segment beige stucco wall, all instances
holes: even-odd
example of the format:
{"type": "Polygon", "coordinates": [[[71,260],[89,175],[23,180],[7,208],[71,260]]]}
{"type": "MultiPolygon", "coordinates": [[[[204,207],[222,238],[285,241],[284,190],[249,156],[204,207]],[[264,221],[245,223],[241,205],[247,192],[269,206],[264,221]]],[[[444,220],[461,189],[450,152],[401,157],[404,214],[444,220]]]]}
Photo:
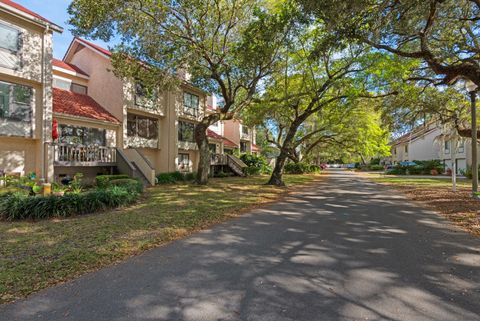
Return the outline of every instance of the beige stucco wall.
{"type": "Polygon", "coordinates": [[[47,150],[44,146],[51,140],[52,103],[51,90],[52,72],[51,68],[52,54],[52,33],[37,25],[0,11],[0,21],[16,28],[21,32],[22,46],[16,57],[22,62],[17,65],[8,65],[0,67],[0,80],[13,83],[29,86],[33,88],[32,117],[33,137],[21,138],[0,137],[0,161],[7,170],[25,172],[36,171],[37,177],[49,180],[53,179],[53,159],[48,156],[47,150]]]}
{"type": "Polygon", "coordinates": [[[123,107],[124,103],[123,90],[123,82],[112,73],[113,68],[108,58],[101,55],[88,48],[84,47],[78,51],[66,61],[77,66],[89,75],[89,81],[88,94],[113,115],[122,122],[123,119],[123,107]]]}
{"type": "Polygon", "coordinates": [[[440,129],[436,129],[432,131],[413,140],[409,144],[409,151],[408,156],[410,161],[419,160],[428,160],[439,159],[439,154],[441,147],[441,142],[437,142],[437,138],[441,133],[440,129]]]}
{"type": "Polygon", "coordinates": [[[150,161],[155,168],[156,173],[177,171],[177,156],[180,148],[189,152],[193,167],[196,171],[198,160],[198,152],[195,144],[183,144],[178,141],[178,123],[179,119],[196,122],[202,118],[206,110],[207,96],[204,92],[188,84],[182,84],[178,89],[160,93],[156,110],[141,108],[135,105],[134,92],[134,82],[124,81],[116,77],[111,70],[113,69],[108,58],[87,47],[76,51],[78,44],[74,44],[73,48],[65,60],[79,67],[90,76],[88,90],[89,95],[121,121],[120,130],[117,137],[117,147],[124,148],[135,148],[150,161]],[[129,113],[147,116],[158,120],[158,140],[133,139],[127,136],[127,117],[129,113]],[[190,92],[199,96],[200,109],[197,118],[183,113],[183,91],[190,92]]]}
{"type": "Polygon", "coordinates": [[[238,145],[240,144],[240,123],[236,120],[228,120],[224,121],[224,136],[233,142],[238,145]]]}
{"type": "Polygon", "coordinates": [[[30,172],[35,172],[38,176],[41,171],[41,163],[39,159],[40,154],[39,151],[41,145],[39,140],[10,137],[0,137],[0,169],[7,173],[19,173],[23,175],[30,172]]]}

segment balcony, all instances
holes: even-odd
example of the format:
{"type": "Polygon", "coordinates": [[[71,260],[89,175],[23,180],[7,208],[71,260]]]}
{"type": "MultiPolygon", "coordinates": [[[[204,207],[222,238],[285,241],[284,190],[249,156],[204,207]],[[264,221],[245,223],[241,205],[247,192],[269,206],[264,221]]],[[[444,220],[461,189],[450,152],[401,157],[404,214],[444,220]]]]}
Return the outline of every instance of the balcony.
{"type": "Polygon", "coordinates": [[[250,141],[251,139],[250,133],[246,132],[248,133],[242,132],[241,135],[241,139],[244,140],[250,141]]]}
{"type": "Polygon", "coordinates": [[[86,146],[82,145],[66,144],[58,143],[60,144],[53,144],[52,146],[55,166],[112,166],[116,164],[116,147],[110,147],[94,145],[90,145],[86,146]]]}
{"type": "Polygon", "coordinates": [[[223,154],[211,154],[211,159],[210,163],[212,166],[215,165],[227,165],[228,161],[227,155],[223,154]]]}

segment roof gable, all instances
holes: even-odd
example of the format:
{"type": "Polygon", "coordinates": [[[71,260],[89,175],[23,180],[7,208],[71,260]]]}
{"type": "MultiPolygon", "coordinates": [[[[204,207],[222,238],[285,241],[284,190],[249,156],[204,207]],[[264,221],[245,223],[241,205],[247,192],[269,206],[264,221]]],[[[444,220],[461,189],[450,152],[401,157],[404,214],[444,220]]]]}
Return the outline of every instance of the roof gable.
{"type": "Polygon", "coordinates": [[[65,114],[80,117],[88,118],[96,120],[118,124],[121,122],[106,110],[91,97],[87,95],[77,93],[57,88],[53,88],[53,112],[65,114]]]}
{"type": "Polygon", "coordinates": [[[2,3],[9,6],[14,9],[20,11],[25,14],[29,15],[44,22],[57,28],[58,30],[55,31],[62,32],[63,32],[63,28],[62,28],[54,23],[45,18],[38,14],[19,4],[13,1],[9,0],[0,0],[0,3],[2,3]]]}

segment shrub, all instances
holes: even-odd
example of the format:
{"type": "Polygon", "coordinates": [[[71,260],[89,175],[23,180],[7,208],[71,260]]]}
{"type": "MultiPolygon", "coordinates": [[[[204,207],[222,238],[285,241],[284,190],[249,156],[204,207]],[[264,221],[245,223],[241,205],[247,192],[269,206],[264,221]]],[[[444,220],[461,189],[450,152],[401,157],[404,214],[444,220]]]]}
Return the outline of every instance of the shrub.
{"type": "Polygon", "coordinates": [[[406,175],[406,168],[403,166],[395,166],[395,167],[387,171],[386,172],[387,175],[406,175]]]}
{"type": "Polygon", "coordinates": [[[241,154],[240,158],[247,166],[248,167],[244,169],[245,175],[250,175],[271,174],[272,170],[267,161],[265,157],[259,155],[249,154],[241,154]]]}
{"type": "MultiPolygon", "coordinates": [[[[470,165],[467,165],[466,169],[464,170],[460,170],[460,172],[461,174],[469,179],[472,179],[473,175],[472,173],[472,169],[470,165]]],[[[480,164],[479,166],[479,172],[480,170],[480,164]]]]}
{"type": "Polygon", "coordinates": [[[286,174],[300,174],[313,173],[320,172],[321,170],[320,166],[303,163],[299,162],[301,163],[289,163],[285,165],[284,169],[286,174]]]}
{"type": "Polygon", "coordinates": [[[157,177],[157,184],[172,184],[178,182],[184,182],[191,181],[195,180],[196,176],[196,173],[192,172],[183,173],[176,171],[177,172],[163,173],[157,174],[156,179],[157,177]]]}
{"type": "Polygon", "coordinates": [[[382,171],[384,170],[384,166],[377,164],[370,164],[368,167],[369,170],[374,171],[382,171]]]}
{"type": "Polygon", "coordinates": [[[100,175],[96,176],[96,185],[99,187],[104,188],[108,186],[110,181],[113,180],[122,179],[126,179],[131,178],[127,175],[119,174],[117,175],[100,175]]]}
{"type": "Polygon", "coordinates": [[[156,176],[158,185],[159,184],[168,184],[175,183],[176,181],[174,177],[173,178],[172,173],[161,173],[156,176]]]}
{"type": "Polygon", "coordinates": [[[6,194],[0,196],[0,218],[7,220],[34,219],[41,219],[53,217],[66,217],[74,215],[80,215],[131,204],[136,201],[140,193],[137,189],[130,189],[128,185],[122,186],[113,186],[103,189],[101,188],[84,193],[70,193],[63,196],[57,196],[53,195],[32,197],[19,192],[6,194]]]}
{"type": "Polygon", "coordinates": [[[111,186],[117,186],[124,187],[128,190],[133,190],[137,192],[138,193],[142,193],[143,191],[144,186],[142,182],[136,179],[124,178],[123,179],[119,179],[111,180],[110,183],[111,186]]]}
{"type": "Polygon", "coordinates": [[[184,180],[187,181],[194,181],[196,178],[196,173],[194,172],[188,172],[184,174],[184,180]]]}
{"type": "Polygon", "coordinates": [[[171,173],[171,174],[173,178],[176,182],[177,182],[181,181],[180,182],[185,180],[185,175],[182,173],[178,171],[174,172],[171,173]]]}
{"type": "Polygon", "coordinates": [[[430,175],[432,170],[436,170],[439,174],[444,173],[445,169],[445,167],[443,163],[439,160],[428,160],[426,161],[415,161],[413,162],[417,163],[418,168],[417,169],[416,174],[429,175],[430,175]]]}
{"type": "Polygon", "coordinates": [[[221,171],[217,173],[216,172],[215,177],[222,178],[224,178],[230,176],[230,174],[228,173],[226,173],[222,171],[221,171]]]}

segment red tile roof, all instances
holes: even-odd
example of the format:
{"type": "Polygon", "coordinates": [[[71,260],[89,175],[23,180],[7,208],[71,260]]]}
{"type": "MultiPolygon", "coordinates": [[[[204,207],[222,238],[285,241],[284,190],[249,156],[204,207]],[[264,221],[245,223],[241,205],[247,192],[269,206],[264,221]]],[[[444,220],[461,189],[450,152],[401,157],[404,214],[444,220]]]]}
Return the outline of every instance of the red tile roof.
{"type": "Polygon", "coordinates": [[[92,98],[90,96],[56,88],[53,88],[53,111],[57,113],[61,113],[76,116],[89,118],[102,121],[111,122],[116,124],[121,123],[117,119],[100,105],[92,98]]]}
{"type": "Polygon", "coordinates": [[[17,3],[10,0],[0,0],[0,2],[10,6],[13,8],[23,12],[41,20],[50,24],[55,24],[50,21],[36,13],[32,11],[17,3]]]}
{"type": "Polygon", "coordinates": [[[209,129],[207,129],[207,135],[208,137],[220,140],[224,139],[223,138],[223,137],[215,132],[209,129]]]}
{"type": "Polygon", "coordinates": [[[237,144],[236,144],[230,140],[224,137],[209,129],[207,129],[207,136],[211,138],[219,140],[223,140],[224,146],[233,148],[237,148],[238,147],[237,144]]]}
{"type": "Polygon", "coordinates": [[[260,149],[256,144],[252,144],[252,151],[255,152],[259,152],[260,150],[260,149]]]}
{"type": "Polygon", "coordinates": [[[97,45],[83,39],[76,37],[75,39],[79,41],[79,42],[92,47],[96,50],[110,57],[112,54],[110,51],[97,45]]]}
{"type": "Polygon", "coordinates": [[[81,74],[85,76],[88,76],[88,74],[81,70],[81,69],[74,65],[55,58],[53,58],[52,62],[53,66],[54,66],[68,70],[74,72],[81,74]]]}

